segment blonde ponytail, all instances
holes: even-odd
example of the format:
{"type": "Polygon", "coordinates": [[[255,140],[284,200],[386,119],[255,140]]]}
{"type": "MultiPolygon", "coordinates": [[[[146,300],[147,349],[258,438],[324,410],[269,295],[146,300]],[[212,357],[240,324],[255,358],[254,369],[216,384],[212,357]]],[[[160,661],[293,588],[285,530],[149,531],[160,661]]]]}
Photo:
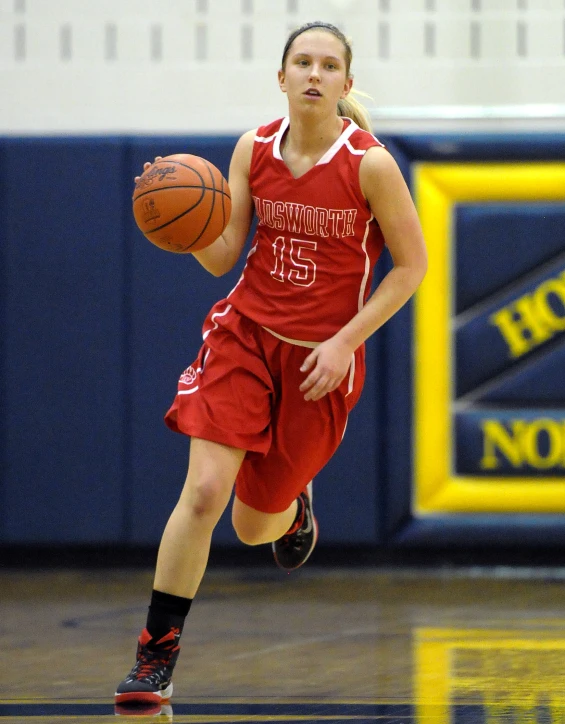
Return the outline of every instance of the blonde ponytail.
{"type": "Polygon", "coordinates": [[[368,111],[364,104],[360,102],[356,96],[360,97],[369,98],[368,94],[352,89],[347,97],[339,100],[337,108],[338,116],[347,117],[351,119],[361,128],[373,134],[371,118],[368,111]]]}

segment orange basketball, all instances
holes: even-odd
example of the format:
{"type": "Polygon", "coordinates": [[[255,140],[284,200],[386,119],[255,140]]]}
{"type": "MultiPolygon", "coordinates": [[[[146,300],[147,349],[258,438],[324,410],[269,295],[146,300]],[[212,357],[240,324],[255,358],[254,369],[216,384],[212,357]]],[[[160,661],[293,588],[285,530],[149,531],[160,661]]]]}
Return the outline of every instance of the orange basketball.
{"type": "Polygon", "coordinates": [[[231,210],[231,194],[227,183],[218,169],[208,161],[198,156],[187,154],[178,154],[165,157],[151,165],[141,176],[135,186],[133,197],[133,212],[136,223],[145,236],[159,248],[176,253],[189,253],[203,249],[211,244],[219,237],[229,221],[231,210]]]}

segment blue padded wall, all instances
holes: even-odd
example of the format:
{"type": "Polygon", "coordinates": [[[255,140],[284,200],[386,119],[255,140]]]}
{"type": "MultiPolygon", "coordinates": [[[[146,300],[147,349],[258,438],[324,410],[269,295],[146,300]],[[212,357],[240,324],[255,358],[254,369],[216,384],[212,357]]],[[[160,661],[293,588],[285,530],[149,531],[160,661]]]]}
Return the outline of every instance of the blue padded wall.
{"type": "Polygon", "coordinates": [[[124,512],[122,415],[124,390],[123,295],[124,258],[122,189],[123,185],[123,144],[110,140],[6,139],[1,146],[1,178],[2,330],[2,424],[3,455],[1,535],[6,542],[85,542],[114,540],[121,532],[124,512]]]}

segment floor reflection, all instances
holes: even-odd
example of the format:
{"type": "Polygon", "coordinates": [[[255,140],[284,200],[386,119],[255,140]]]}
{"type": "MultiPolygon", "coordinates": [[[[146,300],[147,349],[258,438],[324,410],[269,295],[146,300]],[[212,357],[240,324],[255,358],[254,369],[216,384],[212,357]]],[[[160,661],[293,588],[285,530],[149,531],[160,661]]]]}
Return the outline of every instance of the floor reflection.
{"type": "Polygon", "coordinates": [[[417,722],[436,721],[437,717],[449,724],[533,724],[565,722],[565,681],[563,676],[565,644],[565,630],[554,631],[525,629],[517,630],[418,628],[414,634],[414,697],[417,722]]]}
{"type": "Polygon", "coordinates": [[[175,693],[171,702],[151,709],[117,709],[112,698],[115,685],[131,667],[135,638],[146,609],[146,592],[151,587],[152,572],[86,571],[0,573],[0,660],[3,664],[0,688],[0,724],[99,724],[103,722],[219,724],[256,722],[340,724],[370,722],[377,724],[565,724],[565,678],[562,673],[565,648],[565,571],[558,578],[540,574],[509,578],[476,572],[431,571],[311,570],[292,578],[267,570],[223,570],[207,577],[183,638],[183,656],[175,672],[175,693]]]}
{"type": "MultiPolygon", "coordinates": [[[[162,722],[163,724],[174,721],[172,705],[168,704],[160,705],[141,707],[135,707],[124,705],[115,705],[114,710],[115,715],[122,718],[122,721],[129,718],[138,721],[142,718],[145,722],[149,721],[154,722],[162,722]]],[[[177,708],[177,722],[179,713],[177,708]]]]}

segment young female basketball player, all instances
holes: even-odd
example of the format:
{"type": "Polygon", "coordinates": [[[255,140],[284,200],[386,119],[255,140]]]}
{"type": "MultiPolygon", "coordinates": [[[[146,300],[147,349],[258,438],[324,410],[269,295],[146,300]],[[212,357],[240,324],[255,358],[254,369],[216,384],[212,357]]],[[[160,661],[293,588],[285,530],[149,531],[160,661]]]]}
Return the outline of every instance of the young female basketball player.
{"type": "Polygon", "coordinates": [[[186,483],[162,537],[147,624],[139,639],[136,664],[116,691],[116,702],[152,703],[169,699],[183,625],[207,564],[212,533],[236,486],[231,518],[239,540],[251,545],[273,542],[275,560],[286,570],[295,569],[307,560],[317,540],[317,523],[312,513],[311,481],[331,457],[343,437],[348,413],[359,399],[364,377],[364,341],[387,321],[414,293],[426,271],[426,252],[415,208],[396,162],[371,134],[366,112],[351,96],[351,48],[345,36],[333,25],[317,22],[302,26],[289,37],[283,53],[278,85],[288,98],[289,116],[242,135],[235,148],[228,174],[233,206],[230,222],[216,243],[193,255],[211,274],[222,275],[233,267],[241,253],[255,212],[258,226],[243,274],[234,289],[211,310],[204,324],[204,344],[195,362],[180,377],[177,396],[165,419],[170,428],[191,436],[190,458],[186,483]],[[368,299],[373,267],[386,242],[395,266],[368,299]]]}

